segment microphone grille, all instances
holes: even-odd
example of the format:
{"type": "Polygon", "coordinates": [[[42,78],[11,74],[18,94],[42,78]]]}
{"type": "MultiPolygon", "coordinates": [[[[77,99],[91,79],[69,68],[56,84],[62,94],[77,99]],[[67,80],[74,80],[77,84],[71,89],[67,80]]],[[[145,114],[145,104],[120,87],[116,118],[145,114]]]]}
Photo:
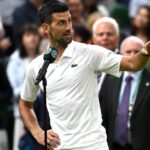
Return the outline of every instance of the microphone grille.
{"type": "Polygon", "coordinates": [[[44,55],[44,60],[49,60],[47,61],[52,60],[54,61],[57,57],[58,55],[58,52],[56,48],[50,47],[49,47],[46,51],[44,55]]]}

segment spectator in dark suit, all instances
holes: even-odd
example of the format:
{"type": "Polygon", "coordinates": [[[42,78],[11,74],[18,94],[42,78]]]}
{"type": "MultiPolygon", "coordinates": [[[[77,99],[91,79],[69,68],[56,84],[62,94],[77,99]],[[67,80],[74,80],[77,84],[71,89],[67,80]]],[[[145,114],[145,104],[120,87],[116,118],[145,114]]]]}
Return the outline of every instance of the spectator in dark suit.
{"type": "MultiPolygon", "coordinates": [[[[124,72],[122,78],[117,78],[107,75],[103,83],[101,90],[99,94],[99,98],[101,105],[103,124],[106,129],[108,140],[110,150],[150,150],[150,141],[149,143],[150,135],[150,122],[149,118],[150,110],[150,72],[146,69],[136,72],[124,72]]],[[[138,37],[131,36],[124,40],[121,46],[121,51],[122,55],[128,56],[134,55],[139,52],[144,43],[138,37]]]]}
{"type": "MultiPolygon", "coordinates": [[[[92,40],[93,44],[98,45],[115,52],[116,54],[119,51],[118,48],[120,37],[119,26],[115,19],[114,19],[110,17],[103,17],[99,19],[93,24],[92,31],[92,37],[93,35],[92,40]]],[[[101,88],[101,86],[103,82],[106,75],[106,73],[102,72],[104,73],[98,72],[97,74],[98,90],[102,89],[101,88]]]]}

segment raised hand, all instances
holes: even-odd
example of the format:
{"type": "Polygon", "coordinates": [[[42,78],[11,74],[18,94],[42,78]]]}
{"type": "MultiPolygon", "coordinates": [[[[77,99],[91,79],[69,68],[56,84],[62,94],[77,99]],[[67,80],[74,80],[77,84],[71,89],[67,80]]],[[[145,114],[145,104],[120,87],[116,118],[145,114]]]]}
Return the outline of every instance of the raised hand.
{"type": "Polygon", "coordinates": [[[142,48],[141,53],[146,56],[150,56],[150,40],[149,42],[145,43],[144,47],[142,48]]]}

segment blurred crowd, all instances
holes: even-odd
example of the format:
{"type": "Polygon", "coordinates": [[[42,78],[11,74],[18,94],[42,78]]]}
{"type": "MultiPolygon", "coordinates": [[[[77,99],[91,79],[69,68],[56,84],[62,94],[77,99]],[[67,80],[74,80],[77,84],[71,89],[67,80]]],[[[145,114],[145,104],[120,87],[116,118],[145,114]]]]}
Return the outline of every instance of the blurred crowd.
{"type": "MultiPolygon", "coordinates": [[[[24,127],[19,114],[18,105],[19,97],[27,67],[32,60],[33,59],[45,51],[49,43],[48,37],[43,33],[38,16],[37,9],[49,0],[1,0],[0,3],[0,150],[42,150],[43,148],[32,137],[24,127]]],[[[125,55],[134,55],[140,50],[144,43],[150,40],[150,0],[62,0],[68,4],[70,12],[72,16],[73,30],[73,40],[84,43],[98,45],[120,54],[125,55]]],[[[119,119],[119,102],[123,94],[123,89],[124,75],[128,74],[128,72],[123,73],[122,79],[118,79],[104,73],[98,72],[97,74],[99,97],[102,109],[103,121],[107,133],[109,146],[110,150],[131,150],[130,147],[134,150],[150,150],[150,145],[149,141],[150,137],[150,122],[148,116],[150,112],[150,72],[149,74],[150,64],[148,61],[147,67],[139,73],[131,73],[137,80],[132,88],[137,90],[131,92],[133,96],[132,100],[134,101],[132,105],[137,107],[134,118],[131,117],[134,112],[134,106],[131,110],[129,123],[127,134],[129,135],[128,142],[122,145],[116,138],[117,132],[116,127],[115,127],[119,119]],[[107,94],[107,89],[111,93],[107,94]]],[[[43,94],[41,90],[33,107],[42,128],[44,128],[43,121],[43,94]]],[[[46,127],[50,128],[49,122],[46,127]]]]}

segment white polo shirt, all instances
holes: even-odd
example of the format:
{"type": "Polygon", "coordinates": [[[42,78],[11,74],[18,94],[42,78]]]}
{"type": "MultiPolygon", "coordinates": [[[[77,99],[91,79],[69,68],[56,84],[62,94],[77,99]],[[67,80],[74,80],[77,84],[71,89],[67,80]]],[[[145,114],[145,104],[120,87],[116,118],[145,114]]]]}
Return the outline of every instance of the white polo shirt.
{"type": "MultiPolygon", "coordinates": [[[[60,60],[53,63],[49,65],[46,75],[47,83],[47,106],[51,121],[51,125],[54,132],[58,133],[61,141],[60,149],[67,149],[80,150],[78,149],[86,150],[89,146],[92,150],[96,147],[99,148],[103,147],[106,143],[106,135],[104,127],[101,125],[102,121],[101,114],[98,97],[97,83],[96,72],[101,71],[111,74],[115,76],[120,76],[122,72],[119,72],[120,64],[122,56],[114,53],[99,46],[85,44],[72,41],[65,50],[60,60]]],[[[38,86],[34,84],[37,74],[43,63],[43,54],[31,62],[30,66],[26,74],[24,84],[21,93],[21,98],[27,101],[33,102],[36,98],[37,93],[40,87],[43,90],[42,83],[38,86]]]]}

